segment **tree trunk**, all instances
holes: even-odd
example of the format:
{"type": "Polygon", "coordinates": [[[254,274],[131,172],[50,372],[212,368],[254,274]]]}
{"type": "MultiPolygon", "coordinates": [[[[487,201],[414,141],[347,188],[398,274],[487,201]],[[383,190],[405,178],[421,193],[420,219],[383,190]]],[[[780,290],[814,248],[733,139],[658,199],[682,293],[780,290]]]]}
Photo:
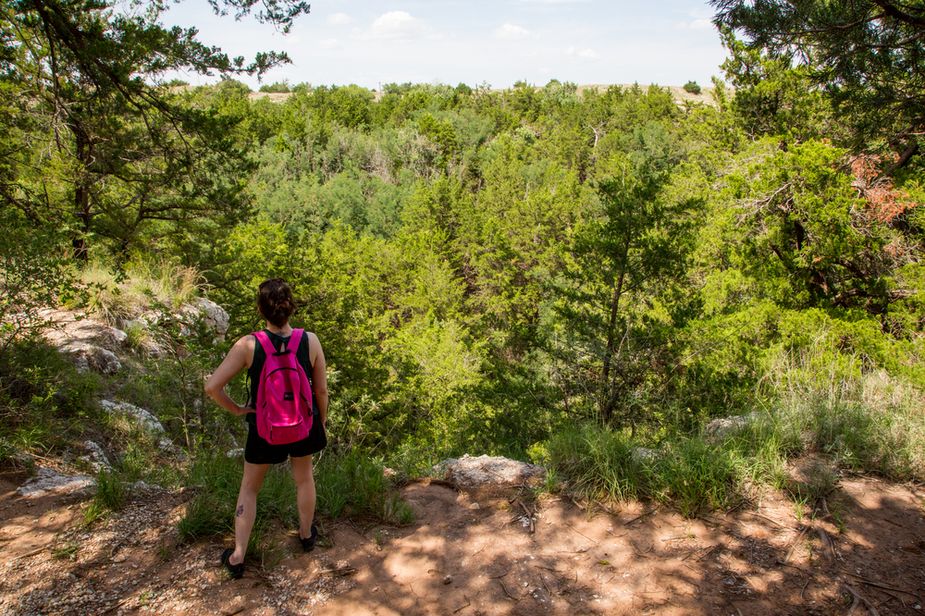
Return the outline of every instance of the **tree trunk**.
{"type": "Polygon", "coordinates": [[[89,232],[92,219],[90,196],[91,190],[90,185],[89,168],[92,163],[92,146],[80,124],[72,120],[69,126],[75,138],[75,155],[80,164],[74,192],[74,211],[76,219],[79,223],[77,232],[72,240],[73,255],[76,260],[87,262],[88,258],[88,248],[86,238],[89,232]]]}
{"type": "Polygon", "coordinates": [[[610,314],[607,332],[607,342],[604,357],[601,390],[601,398],[600,409],[604,423],[609,423],[613,413],[613,398],[610,393],[610,372],[616,345],[616,324],[621,296],[626,274],[627,266],[626,260],[628,255],[630,241],[628,235],[624,244],[619,266],[619,273],[615,282],[610,307],[610,314]]]}

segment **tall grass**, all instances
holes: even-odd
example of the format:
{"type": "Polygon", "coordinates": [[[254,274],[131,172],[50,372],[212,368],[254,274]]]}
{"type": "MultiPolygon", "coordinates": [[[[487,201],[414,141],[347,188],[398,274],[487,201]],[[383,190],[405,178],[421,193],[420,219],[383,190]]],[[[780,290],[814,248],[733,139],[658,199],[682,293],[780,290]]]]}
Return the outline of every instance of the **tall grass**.
{"type": "MultiPolygon", "coordinates": [[[[316,514],[332,518],[345,516],[373,518],[386,523],[399,524],[409,523],[414,518],[411,509],[400,497],[384,477],[381,465],[358,454],[350,454],[340,458],[327,457],[314,468],[317,497],[316,514]]],[[[193,465],[187,482],[200,491],[190,503],[178,526],[181,537],[189,539],[233,533],[233,516],[242,474],[241,462],[221,455],[201,456],[193,465]]],[[[251,541],[256,547],[265,538],[269,529],[275,525],[294,529],[298,524],[295,486],[286,467],[282,465],[273,465],[257,498],[257,517],[251,541]]]]}
{"type": "Polygon", "coordinates": [[[773,399],[765,409],[753,411],[749,424],[713,443],[699,434],[672,436],[660,443],[654,455],[639,455],[638,447],[654,445],[633,439],[628,432],[608,430],[597,425],[574,426],[555,435],[547,444],[547,462],[571,492],[584,498],[623,501],[642,497],[671,505],[687,516],[729,506],[761,486],[781,488],[787,484],[787,459],[810,453],[828,457],[834,464],[853,470],[876,473],[895,480],[925,480],[925,397],[919,389],[882,371],[863,372],[842,359],[839,369],[820,370],[809,361],[781,367],[764,382],[772,387],[773,399]]]}
{"type": "Polygon", "coordinates": [[[141,314],[147,310],[158,307],[175,310],[195,298],[203,289],[205,282],[201,274],[193,268],[166,262],[154,262],[141,260],[128,264],[122,272],[117,272],[100,263],[89,264],[81,273],[80,277],[88,292],[88,310],[98,318],[112,325],[118,325],[141,314]]]}

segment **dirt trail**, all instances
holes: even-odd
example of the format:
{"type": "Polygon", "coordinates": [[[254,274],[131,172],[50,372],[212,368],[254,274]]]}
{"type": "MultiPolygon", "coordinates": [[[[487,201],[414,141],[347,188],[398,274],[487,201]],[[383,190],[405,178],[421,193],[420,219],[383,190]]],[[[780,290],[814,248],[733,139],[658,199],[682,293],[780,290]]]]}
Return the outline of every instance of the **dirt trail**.
{"type": "Polygon", "coordinates": [[[922,614],[925,597],[925,493],[916,486],[895,485],[871,478],[847,478],[828,500],[829,517],[798,520],[792,502],[770,495],[756,508],[691,521],[670,512],[628,508],[616,514],[589,515],[570,502],[553,497],[532,503],[511,493],[502,496],[462,492],[425,482],[408,485],[402,491],[418,517],[409,527],[360,527],[347,523],[326,523],[327,544],[306,555],[298,551],[295,537],[281,532],[278,562],[265,568],[251,560],[243,580],[229,580],[217,565],[219,543],[180,544],[174,527],[190,494],[152,491],[134,497],[124,510],[88,530],[81,527],[84,496],[61,494],[27,499],[14,492],[23,478],[4,474],[0,480],[0,614],[254,614],[383,615],[414,614],[505,615],[512,614],[776,614],[922,614]]]}

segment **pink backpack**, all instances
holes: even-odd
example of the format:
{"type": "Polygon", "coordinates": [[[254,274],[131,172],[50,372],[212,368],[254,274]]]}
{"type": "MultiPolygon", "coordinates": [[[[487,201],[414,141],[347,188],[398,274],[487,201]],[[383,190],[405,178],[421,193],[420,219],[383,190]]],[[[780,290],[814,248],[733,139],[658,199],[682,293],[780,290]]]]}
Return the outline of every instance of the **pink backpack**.
{"type": "Polygon", "coordinates": [[[297,359],[297,351],[303,335],[303,329],[293,329],[289,342],[281,351],[277,352],[266,333],[262,331],[253,334],[264,350],[266,357],[260,376],[256,404],[256,422],[258,434],[271,445],[279,445],[292,443],[308,437],[312,423],[312,395],[311,386],[304,369],[297,359]]]}

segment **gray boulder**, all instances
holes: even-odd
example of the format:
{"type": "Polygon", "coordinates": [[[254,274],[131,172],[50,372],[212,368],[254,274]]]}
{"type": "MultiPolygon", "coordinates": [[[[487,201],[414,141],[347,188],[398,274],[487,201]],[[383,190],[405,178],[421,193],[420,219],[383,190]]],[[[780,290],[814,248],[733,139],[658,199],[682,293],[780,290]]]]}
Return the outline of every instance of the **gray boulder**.
{"type": "Polygon", "coordinates": [[[103,409],[112,415],[121,415],[128,418],[145,430],[152,433],[161,434],[165,432],[164,427],[154,415],[145,409],[126,402],[118,402],[107,400],[101,400],[100,404],[103,409]]]}
{"type": "Polygon", "coordinates": [[[659,457],[659,452],[653,449],[642,447],[634,447],[631,452],[631,459],[637,464],[651,463],[656,461],[659,457]]]}
{"type": "Polygon", "coordinates": [[[36,474],[17,489],[17,493],[21,496],[32,498],[39,497],[49,493],[60,493],[80,491],[87,489],[95,484],[95,480],[91,477],[84,475],[65,475],[49,468],[41,467],[36,474]]]}
{"type": "Polygon", "coordinates": [[[177,317],[184,325],[180,332],[185,335],[191,332],[188,328],[201,321],[209,331],[215,333],[218,339],[223,339],[228,330],[230,318],[227,312],[219,305],[205,298],[197,298],[181,307],[177,317]]]}
{"type": "Polygon", "coordinates": [[[86,453],[77,459],[85,463],[95,472],[106,471],[111,470],[111,465],[105,453],[100,445],[95,442],[87,439],[83,444],[86,453]]]}
{"type": "Polygon", "coordinates": [[[719,442],[739,432],[754,422],[757,417],[753,412],[747,415],[737,416],[733,416],[711,420],[704,428],[704,435],[707,441],[712,442],[719,442]]]}
{"type": "Polygon", "coordinates": [[[535,485],[543,481],[546,471],[543,467],[529,463],[513,460],[503,457],[482,455],[477,457],[466,456],[445,460],[434,466],[434,474],[461,487],[504,487],[526,485],[535,485]]]}
{"type": "Polygon", "coordinates": [[[81,341],[71,340],[59,346],[58,350],[69,357],[74,363],[79,372],[85,372],[94,371],[102,374],[111,375],[117,373],[122,369],[122,365],[118,357],[110,350],[81,341]]]}
{"type": "Polygon", "coordinates": [[[103,400],[99,403],[103,409],[111,414],[124,416],[144,430],[156,436],[160,436],[157,446],[163,451],[175,454],[180,453],[178,448],[166,435],[163,425],[150,411],[126,402],[116,402],[108,400],[103,400]]]}
{"type": "Polygon", "coordinates": [[[119,350],[123,347],[127,339],[127,334],[123,330],[113,327],[80,313],[72,311],[55,309],[45,309],[40,312],[40,316],[47,322],[48,326],[43,332],[43,336],[54,346],[59,347],[75,342],[81,342],[98,346],[111,351],[119,350]]]}

